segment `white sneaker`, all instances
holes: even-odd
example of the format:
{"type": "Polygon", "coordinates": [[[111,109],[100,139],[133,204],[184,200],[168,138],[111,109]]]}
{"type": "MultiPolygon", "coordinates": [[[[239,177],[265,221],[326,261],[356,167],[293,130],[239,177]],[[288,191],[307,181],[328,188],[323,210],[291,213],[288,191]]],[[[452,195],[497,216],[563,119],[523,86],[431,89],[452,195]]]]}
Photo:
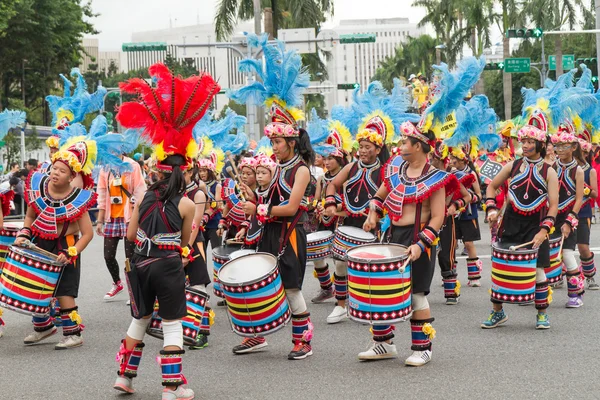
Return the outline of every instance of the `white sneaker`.
{"type": "Polygon", "coordinates": [[[131,300],[129,300],[131,299],[127,300],[126,305],[129,306],[131,305],[131,300]]]}
{"type": "Polygon", "coordinates": [[[337,305],[332,312],[327,318],[327,323],[332,324],[338,323],[346,319],[347,319],[347,311],[345,307],[340,307],[342,306],[337,305]]]}
{"type": "Polygon", "coordinates": [[[42,332],[39,332],[35,331],[27,336],[24,340],[24,344],[29,345],[35,344],[57,333],[57,329],[58,328],[54,327],[53,328],[42,332]]]}
{"type": "Polygon", "coordinates": [[[83,339],[81,335],[82,334],[78,335],[73,335],[63,336],[63,338],[59,343],[55,345],[55,350],[63,350],[71,348],[80,347],[83,343],[83,339]]]}
{"type": "Polygon", "coordinates": [[[358,354],[359,360],[377,360],[388,359],[397,357],[397,350],[395,344],[389,344],[385,342],[373,342],[372,346],[366,351],[358,354]]]}
{"type": "Polygon", "coordinates": [[[189,400],[194,399],[194,394],[193,390],[180,386],[175,390],[164,389],[162,393],[162,400],[178,400],[176,399],[185,400],[189,400]]]}
{"type": "Polygon", "coordinates": [[[120,280],[119,282],[115,283],[113,283],[111,290],[110,290],[105,294],[104,299],[105,301],[109,301],[114,299],[117,295],[123,292],[124,288],[124,287],[120,280]]]}
{"type": "Polygon", "coordinates": [[[3,337],[4,333],[4,326],[2,325],[0,325],[0,338],[3,337]]]}
{"type": "Polygon", "coordinates": [[[113,387],[115,389],[122,392],[130,394],[135,393],[135,389],[133,387],[132,382],[132,378],[127,377],[123,376],[118,376],[113,387]]]}
{"type": "Polygon", "coordinates": [[[405,365],[410,366],[422,366],[426,364],[431,361],[432,355],[432,350],[426,350],[424,351],[414,351],[412,355],[405,360],[405,365]]]}
{"type": "Polygon", "coordinates": [[[479,279],[475,279],[473,280],[469,280],[468,282],[468,286],[471,287],[481,287],[481,283],[479,279]]]}

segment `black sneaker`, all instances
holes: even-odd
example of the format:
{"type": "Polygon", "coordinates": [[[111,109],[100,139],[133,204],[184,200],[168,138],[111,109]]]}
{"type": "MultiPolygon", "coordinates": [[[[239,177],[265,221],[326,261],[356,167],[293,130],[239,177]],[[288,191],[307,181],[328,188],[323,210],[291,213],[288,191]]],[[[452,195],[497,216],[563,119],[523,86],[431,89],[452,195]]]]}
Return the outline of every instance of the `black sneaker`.
{"type": "Polygon", "coordinates": [[[254,352],[259,350],[269,345],[264,337],[254,337],[250,338],[244,338],[243,342],[239,345],[233,348],[233,354],[242,354],[254,352]]]}
{"type": "Polygon", "coordinates": [[[196,342],[193,346],[188,346],[189,350],[196,350],[204,348],[208,346],[208,339],[207,335],[201,334],[200,333],[197,337],[196,342]]]}
{"type": "Polygon", "coordinates": [[[302,342],[298,342],[294,347],[290,353],[288,355],[288,359],[291,360],[299,360],[304,359],[313,354],[311,345],[308,343],[302,342]]]}
{"type": "Polygon", "coordinates": [[[224,307],[222,306],[226,306],[226,302],[225,300],[221,300],[217,302],[217,306],[224,307]]]}

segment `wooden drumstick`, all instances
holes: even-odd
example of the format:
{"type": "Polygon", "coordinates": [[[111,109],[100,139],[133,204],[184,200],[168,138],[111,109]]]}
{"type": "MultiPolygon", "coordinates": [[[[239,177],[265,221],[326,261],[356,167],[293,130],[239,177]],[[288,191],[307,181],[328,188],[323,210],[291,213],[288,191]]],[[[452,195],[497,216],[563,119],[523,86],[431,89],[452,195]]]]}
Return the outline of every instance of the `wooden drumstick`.
{"type": "Polygon", "coordinates": [[[26,242],[25,242],[23,247],[25,247],[36,251],[54,260],[56,260],[58,256],[55,254],[40,248],[36,246],[36,245],[29,241],[28,241],[26,242]]]}
{"type": "Polygon", "coordinates": [[[515,246],[510,246],[509,249],[511,251],[513,251],[526,246],[530,245],[534,243],[533,239],[532,241],[515,246]]]}
{"type": "Polygon", "coordinates": [[[403,274],[405,271],[405,269],[411,261],[409,256],[407,259],[399,269],[399,273],[403,274]]]}

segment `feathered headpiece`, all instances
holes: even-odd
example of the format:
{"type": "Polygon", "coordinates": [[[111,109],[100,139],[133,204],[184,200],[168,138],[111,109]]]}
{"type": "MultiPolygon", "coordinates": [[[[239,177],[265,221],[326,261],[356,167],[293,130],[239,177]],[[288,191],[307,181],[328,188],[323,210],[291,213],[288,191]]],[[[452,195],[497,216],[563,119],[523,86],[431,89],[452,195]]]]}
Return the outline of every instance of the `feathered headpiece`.
{"type": "Polygon", "coordinates": [[[395,137],[399,126],[408,121],[416,122],[420,117],[416,114],[407,113],[406,111],[410,104],[408,97],[408,90],[402,86],[400,80],[394,78],[394,88],[391,93],[387,92],[382,86],[380,82],[375,81],[370,84],[368,90],[361,95],[355,94],[354,101],[350,108],[355,113],[363,116],[362,120],[358,128],[356,139],[358,142],[366,140],[380,147],[386,144],[390,144],[397,138],[395,137]]]}
{"type": "Polygon", "coordinates": [[[198,157],[207,157],[212,151],[216,144],[224,152],[237,155],[249,147],[249,140],[246,134],[244,133],[243,128],[247,121],[246,117],[239,115],[229,108],[222,119],[215,119],[215,113],[206,113],[196,124],[193,129],[193,136],[198,145],[198,157]],[[230,134],[234,129],[238,131],[236,135],[230,134]]]}
{"type": "Polygon", "coordinates": [[[6,110],[0,112],[0,141],[5,137],[9,130],[25,123],[26,119],[26,113],[22,111],[16,110],[6,110]]]}
{"type": "Polygon", "coordinates": [[[142,135],[154,145],[158,169],[167,172],[172,171],[172,167],[162,162],[169,156],[177,154],[182,156],[187,160],[182,169],[188,168],[193,158],[198,152],[198,145],[193,139],[192,131],[195,125],[207,111],[214,97],[219,92],[220,87],[210,75],[193,76],[186,79],[174,75],[164,64],[156,63],[149,68],[150,75],[156,83],[156,89],[143,79],[134,78],[125,83],[121,83],[120,87],[123,92],[138,95],[137,101],[122,103],[116,118],[125,128],[136,128],[143,129],[142,135]]]}
{"type": "Polygon", "coordinates": [[[416,130],[405,128],[406,136],[412,136],[426,143],[432,141],[427,138],[427,134],[430,130],[435,134],[436,138],[444,139],[450,135],[456,126],[456,123],[448,123],[447,119],[451,116],[454,111],[461,105],[464,99],[478,80],[485,66],[485,59],[482,57],[478,59],[474,57],[467,57],[459,63],[456,72],[450,73],[447,65],[443,63],[438,66],[432,66],[440,78],[431,99],[431,103],[424,112],[416,130]]]}
{"type": "Polygon", "coordinates": [[[202,169],[206,169],[211,171],[216,174],[220,174],[222,172],[224,165],[224,153],[220,149],[216,148],[209,154],[208,158],[199,159],[198,163],[198,167],[202,169]]]}
{"type": "Polygon", "coordinates": [[[62,74],[59,74],[64,83],[64,92],[63,96],[50,95],[45,98],[53,115],[52,124],[55,130],[60,130],[72,124],[82,122],[87,114],[100,110],[104,104],[104,97],[108,91],[104,87],[99,86],[94,94],[90,94],[87,90],[87,85],[83,77],[78,68],[73,68],[70,75],[76,78],[76,86],[73,94],[71,94],[72,82],[62,74]]]}
{"type": "Polygon", "coordinates": [[[588,90],[581,87],[573,87],[573,81],[576,70],[575,68],[567,73],[563,74],[554,82],[547,83],[545,88],[537,90],[523,88],[522,93],[524,100],[522,110],[526,125],[519,131],[519,141],[528,138],[545,142],[547,134],[553,134],[557,132],[560,124],[571,119],[574,114],[578,114],[587,108],[597,103],[596,99],[588,90]],[[536,128],[545,134],[544,136],[540,135],[536,130],[527,129],[528,126],[536,128]]]}
{"type": "Polygon", "coordinates": [[[307,124],[307,131],[309,135],[310,141],[315,153],[319,154],[324,157],[332,156],[337,157],[344,157],[349,154],[352,149],[353,138],[349,130],[342,121],[330,119],[325,120],[318,117],[315,108],[311,113],[311,119],[307,124]]]}
{"type": "Polygon", "coordinates": [[[463,159],[466,157],[473,159],[477,156],[478,149],[483,148],[489,151],[494,151],[499,145],[502,139],[496,132],[497,117],[493,108],[489,107],[489,103],[488,98],[484,95],[476,95],[456,110],[456,117],[457,127],[450,137],[446,138],[444,142],[447,146],[452,148],[451,152],[456,157],[463,159]]]}
{"type": "Polygon", "coordinates": [[[267,136],[263,136],[257,144],[256,146],[255,153],[257,155],[262,154],[270,158],[273,158],[273,153],[271,144],[270,140],[267,136]]]}
{"type": "Polygon", "coordinates": [[[265,135],[270,138],[277,137],[299,137],[298,122],[304,119],[304,113],[297,107],[301,105],[303,92],[308,87],[310,79],[306,69],[302,65],[301,56],[294,50],[286,51],[284,42],[268,43],[268,34],[257,35],[246,33],[248,46],[254,48],[262,48],[264,55],[264,61],[249,58],[240,61],[239,66],[240,72],[253,72],[259,79],[237,90],[229,90],[227,94],[232,100],[244,105],[249,99],[253,99],[256,104],[264,104],[269,111],[271,121],[265,128],[265,135]]]}

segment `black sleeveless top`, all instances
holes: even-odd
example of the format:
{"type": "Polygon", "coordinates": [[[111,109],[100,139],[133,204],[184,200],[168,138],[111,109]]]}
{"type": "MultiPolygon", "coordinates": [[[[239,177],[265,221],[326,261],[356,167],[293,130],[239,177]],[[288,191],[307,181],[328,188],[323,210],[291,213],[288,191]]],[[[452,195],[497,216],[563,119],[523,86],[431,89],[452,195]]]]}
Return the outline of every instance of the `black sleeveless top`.
{"type": "Polygon", "coordinates": [[[360,160],[352,164],[349,173],[349,178],[343,190],[342,200],[343,208],[350,216],[358,217],[365,216],[361,213],[368,211],[369,204],[371,200],[375,195],[383,180],[383,175],[381,165],[378,159],[374,164],[368,165],[364,165],[360,160]]]}
{"type": "Polygon", "coordinates": [[[158,200],[158,191],[148,191],[145,195],[139,209],[139,216],[138,229],[136,237],[136,244],[135,253],[142,256],[157,258],[165,257],[181,251],[181,232],[183,221],[178,209],[179,204],[183,195],[179,195],[165,203],[158,200]]]}
{"type": "Polygon", "coordinates": [[[559,160],[553,166],[557,173],[559,188],[559,196],[558,213],[561,214],[567,213],[571,211],[575,203],[576,195],[576,176],[578,164],[574,158],[569,164],[562,164],[559,160]]]}
{"type": "Polygon", "coordinates": [[[511,172],[511,180],[508,189],[509,200],[514,211],[523,215],[532,215],[548,207],[547,198],[548,198],[547,177],[549,166],[541,157],[539,160],[534,161],[524,158],[514,161],[511,172]],[[525,168],[521,173],[520,168],[525,163],[525,168]]]}
{"type": "MultiPolygon", "coordinates": [[[[285,205],[289,203],[290,198],[295,180],[295,176],[299,168],[303,166],[308,168],[300,156],[298,155],[288,161],[278,165],[273,182],[269,190],[266,203],[275,206],[285,205]]],[[[305,222],[307,218],[306,213],[308,207],[308,203],[307,199],[311,189],[309,184],[306,189],[298,210],[302,215],[300,216],[299,223],[305,222]]],[[[280,218],[275,218],[276,221],[280,221],[280,218]]]]}

